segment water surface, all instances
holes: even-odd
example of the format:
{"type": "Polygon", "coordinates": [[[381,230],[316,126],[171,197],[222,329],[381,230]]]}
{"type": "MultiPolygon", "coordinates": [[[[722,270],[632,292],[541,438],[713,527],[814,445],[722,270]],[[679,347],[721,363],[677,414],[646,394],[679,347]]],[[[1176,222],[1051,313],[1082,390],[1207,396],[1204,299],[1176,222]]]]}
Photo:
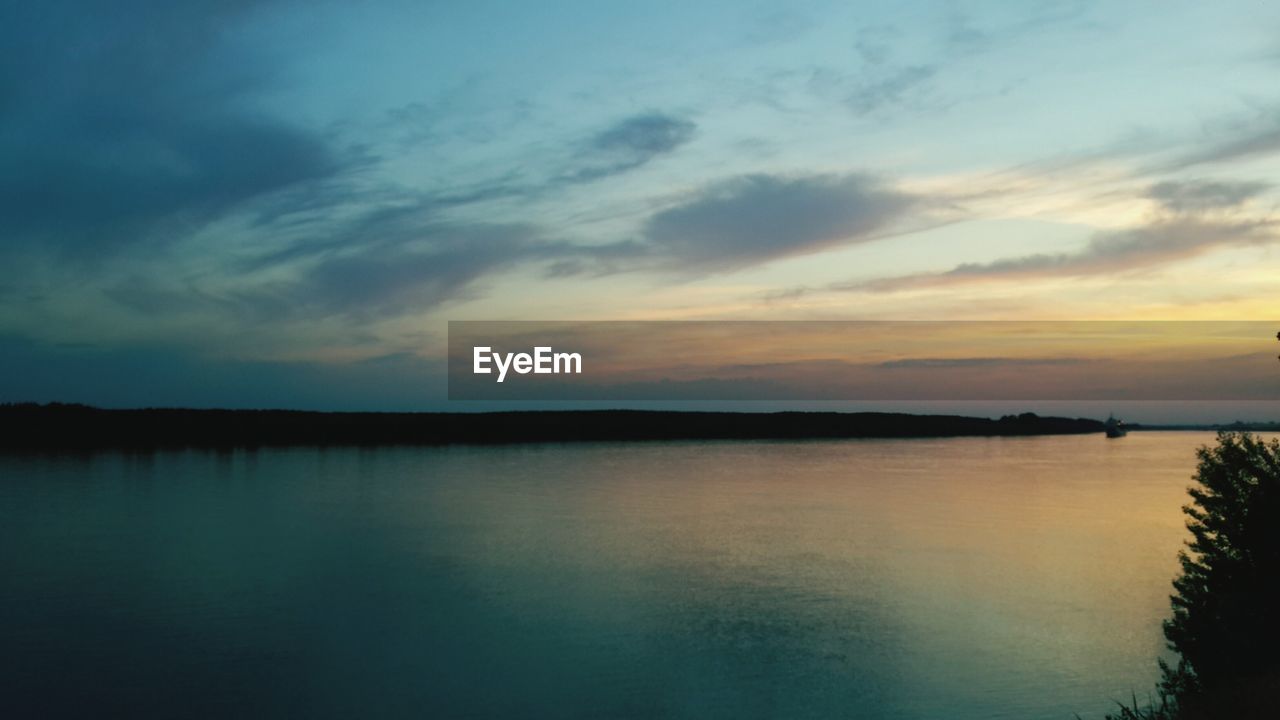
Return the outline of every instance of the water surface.
{"type": "Polygon", "coordinates": [[[1116,442],[1093,436],[1027,438],[537,445],[484,448],[311,449],[0,458],[0,714],[15,716],[414,718],[1044,718],[1099,717],[1115,699],[1152,687],[1183,525],[1180,513],[1198,445],[1213,440],[1209,433],[1136,433],[1116,442]]]}

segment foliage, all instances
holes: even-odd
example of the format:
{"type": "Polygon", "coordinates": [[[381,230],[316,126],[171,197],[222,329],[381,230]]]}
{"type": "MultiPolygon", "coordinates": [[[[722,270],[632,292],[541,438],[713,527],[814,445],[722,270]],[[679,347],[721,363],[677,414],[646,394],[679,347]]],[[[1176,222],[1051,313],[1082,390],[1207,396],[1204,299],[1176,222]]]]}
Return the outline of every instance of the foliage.
{"type": "Polygon", "coordinates": [[[1119,707],[1118,712],[1106,715],[1106,720],[1174,720],[1178,718],[1175,705],[1169,696],[1162,694],[1158,703],[1150,698],[1145,706],[1139,705],[1136,695],[1131,698],[1131,704],[1117,703],[1119,707]]]}
{"type": "Polygon", "coordinates": [[[1157,699],[1140,706],[1136,697],[1106,717],[1110,720],[1198,720],[1210,718],[1275,718],[1276,698],[1280,697],[1280,440],[1266,442],[1246,432],[1220,432],[1216,446],[1199,448],[1195,485],[1188,490],[1192,502],[1183,507],[1191,537],[1179,558],[1182,573],[1173,581],[1172,617],[1163,623],[1168,646],[1180,656],[1177,666],[1160,661],[1163,676],[1157,699]]]}
{"type": "Polygon", "coordinates": [[[1170,647],[1182,657],[1177,668],[1164,665],[1165,689],[1183,698],[1268,673],[1277,663],[1277,649],[1280,645],[1280,489],[1280,441],[1265,442],[1247,433],[1221,432],[1216,446],[1198,449],[1197,485],[1188,490],[1193,502],[1183,508],[1192,538],[1179,556],[1183,573],[1174,581],[1173,615],[1163,626],[1170,647]]]}

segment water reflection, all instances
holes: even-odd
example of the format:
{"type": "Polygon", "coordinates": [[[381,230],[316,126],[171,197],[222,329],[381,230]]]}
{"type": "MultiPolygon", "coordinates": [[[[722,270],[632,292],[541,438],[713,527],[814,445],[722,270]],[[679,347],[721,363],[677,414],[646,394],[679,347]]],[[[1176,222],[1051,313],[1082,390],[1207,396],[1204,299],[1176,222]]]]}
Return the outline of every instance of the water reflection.
{"type": "Polygon", "coordinates": [[[672,717],[1059,718],[1105,711],[1108,701],[1151,686],[1183,522],[1179,510],[1203,433],[1133,434],[1121,444],[1085,437],[764,443],[680,443],[359,450],[267,450],[216,455],[192,452],[139,457],[111,454],[74,459],[0,457],[0,517],[6,585],[0,592],[0,655],[7,696],[38,704],[39,715],[73,717],[87,707],[136,715],[381,717],[672,717]]]}

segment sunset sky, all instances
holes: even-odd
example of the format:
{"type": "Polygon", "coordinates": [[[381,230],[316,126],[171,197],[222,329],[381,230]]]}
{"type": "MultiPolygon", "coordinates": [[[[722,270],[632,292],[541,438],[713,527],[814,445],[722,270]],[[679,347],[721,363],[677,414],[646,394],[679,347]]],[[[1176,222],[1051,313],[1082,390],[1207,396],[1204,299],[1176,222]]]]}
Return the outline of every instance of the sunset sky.
{"type": "Polygon", "coordinates": [[[403,409],[443,407],[447,320],[836,319],[1276,319],[1280,288],[1276,219],[1280,166],[1280,5],[1255,2],[865,2],[376,2],[50,2],[0,7],[0,399],[135,405],[403,409]]]}

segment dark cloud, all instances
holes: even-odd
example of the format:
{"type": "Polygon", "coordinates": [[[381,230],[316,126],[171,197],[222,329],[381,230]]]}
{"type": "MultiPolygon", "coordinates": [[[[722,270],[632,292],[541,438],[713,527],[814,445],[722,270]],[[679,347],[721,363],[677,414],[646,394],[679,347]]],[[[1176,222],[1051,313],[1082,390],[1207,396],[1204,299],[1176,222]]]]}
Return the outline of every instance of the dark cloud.
{"type": "MultiPolygon", "coordinates": [[[[789,178],[751,176],[716,185],[686,203],[659,213],[648,220],[641,240],[585,245],[547,238],[540,228],[530,225],[445,221],[441,212],[470,197],[469,193],[445,197],[423,195],[413,201],[374,209],[325,233],[288,243],[243,263],[247,272],[276,268],[292,268],[293,278],[234,299],[241,318],[307,318],[337,316],[364,319],[425,311],[449,302],[476,296],[486,276],[517,268],[541,267],[546,277],[555,278],[645,270],[689,272],[721,272],[869,238],[903,213],[917,201],[861,176],[789,178]]],[[[137,304],[138,286],[112,292],[115,300],[137,304]]],[[[639,133],[628,142],[652,149],[671,145],[639,140],[639,133]]]]}
{"type": "Polygon", "coordinates": [[[547,277],[618,272],[624,268],[620,264],[643,255],[645,249],[633,242],[591,246],[545,240],[530,225],[494,225],[450,226],[422,230],[422,240],[401,248],[363,248],[355,252],[334,254],[305,271],[299,280],[288,288],[284,299],[293,313],[308,316],[342,315],[350,317],[391,316],[429,310],[447,303],[475,297],[484,277],[517,267],[544,266],[547,277]]]}
{"type": "Polygon", "coordinates": [[[715,185],[689,201],[654,215],[646,224],[643,233],[654,253],[672,266],[695,271],[728,271],[791,255],[810,253],[840,245],[869,240],[917,203],[917,199],[888,188],[864,176],[818,176],[791,178],[766,175],[751,175],[715,185]]]}
{"type": "Polygon", "coordinates": [[[647,113],[627,118],[604,130],[592,138],[583,154],[582,166],[562,176],[561,181],[570,183],[587,182],[623,173],[640,167],[660,156],[668,154],[691,141],[696,133],[696,125],[691,121],[660,113],[647,113]]]}
{"type": "Polygon", "coordinates": [[[1098,233],[1082,250],[1072,253],[1036,254],[984,263],[965,263],[945,272],[910,275],[835,286],[831,289],[880,292],[1002,279],[1034,277],[1071,277],[1115,273],[1155,266],[1199,255],[1217,248],[1273,240],[1274,236],[1270,222],[1216,222],[1190,218],[1179,218],[1125,231],[1098,233]]]}
{"type": "Polygon", "coordinates": [[[420,239],[409,246],[386,249],[365,247],[354,253],[340,253],[326,258],[306,271],[290,292],[298,310],[324,315],[343,314],[395,315],[428,309],[463,296],[479,278],[527,259],[538,251],[528,228],[512,224],[461,228],[424,228],[420,239]]]}
{"type": "Polygon", "coordinates": [[[449,302],[474,297],[484,277],[517,267],[544,266],[550,277],[619,271],[614,265],[643,255],[647,250],[638,244],[625,242],[602,245],[581,245],[548,239],[536,226],[514,223],[458,223],[439,220],[430,201],[405,206],[379,209],[325,236],[298,242],[251,261],[245,269],[291,268],[292,280],[268,284],[256,291],[240,294],[230,300],[242,317],[275,320],[342,316],[359,320],[426,311],[449,302]]]}
{"type": "MultiPolygon", "coordinates": [[[[628,118],[592,136],[582,143],[568,170],[555,171],[550,178],[531,178],[517,170],[471,185],[452,185],[446,190],[372,190],[341,182],[310,183],[275,196],[270,201],[257,204],[257,225],[262,226],[280,222],[303,223],[313,219],[330,220],[327,211],[360,203],[373,209],[364,213],[364,222],[381,226],[389,216],[414,217],[420,226],[422,218],[437,215],[447,210],[498,201],[539,199],[566,186],[591,182],[634,170],[688,143],[695,135],[696,125],[690,121],[659,113],[648,113],[628,118]]],[[[393,114],[397,118],[427,111],[419,103],[396,109],[393,114]]],[[[289,250],[288,254],[324,246],[312,240],[289,250]]],[[[372,160],[353,150],[350,161],[372,160]]],[[[263,255],[258,260],[267,262],[275,256],[263,255]]]]}
{"type": "Polygon", "coordinates": [[[562,260],[580,252],[573,246],[545,241],[533,226],[510,223],[452,223],[439,219],[428,201],[401,206],[378,208],[345,223],[330,221],[323,234],[293,241],[227,268],[248,275],[247,283],[210,287],[163,277],[135,275],[102,290],[107,298],[130,311],[147,315],[175,313],[210,313],[231,317],[243,325],[337,317],[364,320],[424,311],[454,300],[472,296],[478,279],[523,263],[562,260]]]}
{"type": "Polygon", "coordinates": [[[1149,197],[1161,203],[1165,208],[1177,212],[1195,212],[1236,207],[1271,188],[1271,183],[1252,181],[1226,181],[1192,180],[1162,182],[1152,186],[1148,192],[1149,197]]]}
{"type": "MultiPolygon", "coordinates": [[[[523,224],[457,220],[450,215],[489,202],[536,199],[568,184],[588,182],[636,169],[689,143],[697,128],[690,120],[656,111],[625,118],[570,147],[559,169],[531,179],[516,172],[481,184],[438,191],[389,187],[360,180],[379,159],[366,148],[339,144],[335,135],[298,125],[263,112],[259,100],[280,90],[276,56],[262,52],[247,30],[268,2],[165,3],[154,0],[130,0],[101,6],[55,0],[45,4],[8,4],[0,13],[0,38],[7,56],[0,73],[0,251],[43,247],[90,263],[111,252],[133,263],[149,257],[165,242],[191,238],[210,223],[233,217],[245,220],[263,247],[254,257],[221,256],[225,273],[248,276],[203,282],[172,277],[151,265],[103,288],[106,299],[134,313],[222,314],[248,324],[339,316],[358,320],[426,310],[479,292],[481,279],[517,266],[542,266],[551,277],[616,271],[647,250],[637,242],[585,247],[546,239],[539,229],[523,224]]],[[[394,123],[429,125],[427,107],[414,105],[390,118],[394,123]]]]}
{"type": "MultiPolygon", "coordinates": [[[[490,185],[458,189],[449,193],[421,193],[384,197],[373,195],[366,198],[371,205],[353,217],[341,219],[321,213],[318,224],[308,225],[300,239],[283,242],[257,255],[241,261],[241,270],[252,271],[284,265],[353,248],[393,250],[408,244],[430,244],[440,237],[441,228],[466,227],[446,223],[442,218],[448,210],[486,201],[509,197],[512,191],[509,186],[496,182],[490,185]]],[[[489,224],[477,223],[482,235],[489,224]]],[[[453,232],[444,232],[446,238],[452,236],[453,232]]]]}
{"type": "Polygon", "coordinates": [[[0,41],[6,49],[5,69],[0,80],[0,190],[0,239],[13,244],[37,243],[84,252],[109,249],[131,241],[189,233],[203,223],[247,201],[305,183],[320,182],[367,158],[338,148],[322,135],[251,110],[252,100],[272,81],[271,66],[246,48],[234,46],[238,31],[263,2],[168,3],[136,0],[105,4],[56,2],[9,5],[0,12],[0,41]]]}
{"type": "Polygon", "coordinates": [[[628,118],[596,136],[593,143],[594,147],[605,152],[620,151],[642,157],[650,157],[671,151],[690,140],[696,127],[692,122],[657,113],[651,113],[628,118]]]}
{"type": "Polygon", "coordinates": [[[1280,113],[1273,113],[1259,122],[1253,123],[1245,127],[1231,127],[1228,138],[1206,142],[1205,147],[1184,155],[1167,165],[1164,169],[1179,169],[1198,165],[1251,160],[1280,152],[1280,113]]]}

